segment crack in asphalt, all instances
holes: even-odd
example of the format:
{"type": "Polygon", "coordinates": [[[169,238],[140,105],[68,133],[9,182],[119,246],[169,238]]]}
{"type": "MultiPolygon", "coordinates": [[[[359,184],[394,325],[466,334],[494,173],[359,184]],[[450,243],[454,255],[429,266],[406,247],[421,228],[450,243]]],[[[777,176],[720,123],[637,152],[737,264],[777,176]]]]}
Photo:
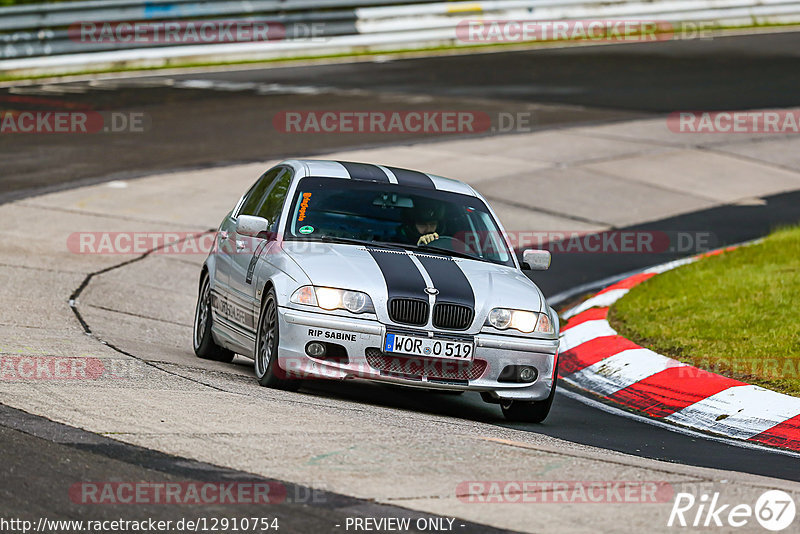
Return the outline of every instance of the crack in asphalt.
{"type": "Polygon", "coordinates": [[[95,339],[102,344],[121,354],[125,355],[163,372],[206,387],[222,392],[230,393],[225,390],[210,384],[194,379],[186,377],[153,364],[149,361],[139,357],[125,350],[106,340],[102,339],[96,334],[91,329],[78,308],[78,300],[83,291],[87,288],[93,278],[100,275],[116,270],[141,261],[145,259],[154,253],[165,248],[185,241],[191,237],[198,237],[212,232],[205,231],[200,233],[187,236],[182,239],[175,242],[165,243],[151,249],[137,257],[88,274],[79,286],[70,296],[68,302],[70,308],[83,329],[85,334],[95,339]]]}
{"type": "MultiPolygon", "coordinates": [[[[242,375],[220,371],[210,371],[204,368],[188,367],[173,363],[165,362],[157,362],[145,359],[123,349],[94,333],[78,308],[78,298],[89,285],[94,277],[122,268],[141,261],[147,258],[157,251],[196,236],[192,235],[172,243],[165,243],[151,249],[137,257],[88,274],[80,285],[71,295],[69,299],[69,305],[86,334],[104,345],[121,354],[129,357],[159,371],[214,390],[223,393],[244,396],[252,395],[252,391],[245,393],[219,387],[207,382],[187,376],[165,368],[170,365],[182,370],[209,372],[223,375],[227,377],[234,377],[241,379],[242,375]]],[[[334,408],[326,404],[285,399],[284,401],[294,405],[334,408]]],[[[348,412],[366,413],[366,409],[353,407],[334,407],[337,409],[348,412]]],[[[198,235],[202,235],[212,231],[208,231],[198,235]]]]}

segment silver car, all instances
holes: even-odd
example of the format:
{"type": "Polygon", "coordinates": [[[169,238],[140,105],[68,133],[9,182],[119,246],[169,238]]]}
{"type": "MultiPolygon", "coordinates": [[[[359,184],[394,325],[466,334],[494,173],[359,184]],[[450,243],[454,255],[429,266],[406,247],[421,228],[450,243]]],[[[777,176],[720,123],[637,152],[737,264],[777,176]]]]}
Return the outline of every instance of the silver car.
{"type": "Polygon", "coordinates": [[[463,182],[411,170],[361,163],[313,160],[288,160],[266,171],[225,217],[217,233],[214,249],[204,263],[200,280],[193,339],[194,352],[201,358],[230,362],[237,353],[254,360],[256,377],[263,386],[292,390],[308,379],[364,379],[427,389],[480,392],[485,401],[500,404],[506,419],[539,423],[548,415],[556,389],[559,319],[536,286],[521,269],[547,269],[551,259],[548,251],[526,250],[520,264],[497,217],[480,194],[463,182]]]}

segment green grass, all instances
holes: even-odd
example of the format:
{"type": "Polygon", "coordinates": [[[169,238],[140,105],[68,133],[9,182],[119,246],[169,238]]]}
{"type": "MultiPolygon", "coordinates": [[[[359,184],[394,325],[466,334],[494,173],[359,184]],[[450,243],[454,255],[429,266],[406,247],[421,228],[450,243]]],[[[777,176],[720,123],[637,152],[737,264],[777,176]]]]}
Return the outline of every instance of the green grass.
{"type": "Polygon", "coordinates": [[[800,396],[800,226],[777,231],[758,244],[743,247],[684,266],[657,276],[635,287],[612,307],[609,318],[612,325],[620,334],[647,348],[703,369],[795,396],[800,396]]]}

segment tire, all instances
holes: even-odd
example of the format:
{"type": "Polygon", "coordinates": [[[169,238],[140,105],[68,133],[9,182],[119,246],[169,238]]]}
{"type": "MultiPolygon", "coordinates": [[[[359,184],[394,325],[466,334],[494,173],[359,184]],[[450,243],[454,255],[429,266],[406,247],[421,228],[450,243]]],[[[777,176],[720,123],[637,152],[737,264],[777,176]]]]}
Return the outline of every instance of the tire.
{"type": "Polygon", "coordinates": [[[233,360],[235,353],[219,346],[215,342],[211,330],[213,318],[211,307],[210,281],[207,273],[204,273],[201,283],[198,298],[193,328],[193,349],[198,358],[222,362],[229,363],[233,360]]]}
{"type": "Polygon", "coordinates": [[[277,355],[279,343],[279,326],[276,295],[274,289],[270,288],[264,300],[259,320],[255,344],[254,359],[254,368],[256,377],[262,386],[289,391],[296,391],[300,385],[300,380],[288,379],[284,370],[279,367],[277,355]]]}
{"type": "Polygon", "coordinates": [[[555,379],[548,398],[542,401],[525,401],[503,400],[500,402],[502,411],[507,420],[515,422],[540,423],[546,419],[550,411],[555,396],[556,388],[556,382],[555,379]]]}

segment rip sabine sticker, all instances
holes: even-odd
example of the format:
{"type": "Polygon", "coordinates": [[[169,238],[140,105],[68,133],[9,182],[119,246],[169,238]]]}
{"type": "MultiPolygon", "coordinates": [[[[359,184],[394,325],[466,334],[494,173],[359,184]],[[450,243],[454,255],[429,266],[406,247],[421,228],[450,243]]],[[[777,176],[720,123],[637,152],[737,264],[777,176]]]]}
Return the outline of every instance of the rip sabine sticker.
{"type": "Polygon", "coordinates": [[[308,334],[310,337],[344,341],[355,342],[356,340],[356,334],[332,331],[327,331],[315,329],[309,329],[308,334]]]}

